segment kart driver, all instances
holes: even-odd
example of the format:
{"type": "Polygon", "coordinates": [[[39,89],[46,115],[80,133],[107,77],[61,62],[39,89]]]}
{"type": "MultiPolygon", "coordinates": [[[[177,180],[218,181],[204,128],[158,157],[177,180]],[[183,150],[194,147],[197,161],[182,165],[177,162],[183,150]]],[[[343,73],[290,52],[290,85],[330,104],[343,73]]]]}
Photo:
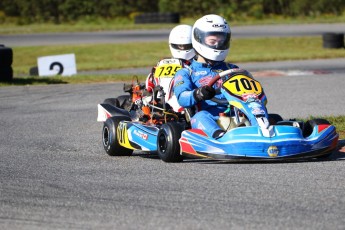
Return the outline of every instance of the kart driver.
{"type": "MultiPolygon", "coordinates": [[[[169,47],[173,58],[177,59],[181,66],[184,67],[190,64],[195,55],[195,52],[192,46],[191,35],[192,27],[188,25],[178,25],[172,29],[169,35],[169,47]]],[[[159,61],[155,67],[153,67],[151,72],[148,76],[146,80],[146,90],[151,93],[153,89],[156,85],[160,85],[160,78],[155,76],[155,72],[157,67],[164,59],[159,61]]]]}
{"type": "MultiPolygon", "coordinates": [[[[217,104],[209,99],[215,97],[221,99],[225,97],[221,94],[216,94],[215,86],[211,87],[207,85],[212,78],[221,72],[228,69],[239,68],[236,65],[224,62],[227,55],[229,53],[231,33],[230,28],[225,19],[217,15],[206,15],[196,21],[192,29],[192,45],[196,52],[197,59],[192,62],[190,66],[179,70],[175,75],[174,80],[174,92],[180,105],[185,108],[193,108],[196,104],[199,110],[191,119],[191,124],[192,128],[202,129],[208,136],[215,138],[220,138],[225,132],[218,126],[216,121],[219,117],[219,113],[223,112],[228,108],[217,104]]],[[[222,83],[218,82],[215,85],[222,83]]]]}

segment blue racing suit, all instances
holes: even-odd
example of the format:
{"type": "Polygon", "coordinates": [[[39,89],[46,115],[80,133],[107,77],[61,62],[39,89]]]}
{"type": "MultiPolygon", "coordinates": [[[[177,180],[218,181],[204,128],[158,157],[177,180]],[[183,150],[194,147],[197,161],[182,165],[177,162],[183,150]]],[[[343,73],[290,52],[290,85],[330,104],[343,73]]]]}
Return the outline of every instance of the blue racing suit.
{"type": "MultiPolygon", "coordinates": [[[[191,65],[180,70],[175,74],[174,79],[174,92],[180,105],[185,108],[190,108],[197,106],[199,111],[191,119],[191,124],[192,128],[202,129],[208,136],[213,136],[214,132],[221,129],[216,122],[219,117],[219,113],[224,112],[227,108],[225,105],[221,106],[210,100],[199,101],[201,102],[196,101],[193,95],[194,90],[209,83],[210,80],[219,73],[225,70],[236,68],[239,68],[236,65],[224,62],[217,62],[213,65],[208,64],[195,61],[193,61],[191,65]]],[[[221,79],[212,87],[217,88],[221,87],[221,79]]],[[[225,98],[220,92],[214,97],[221,99],[225,98]]]]}

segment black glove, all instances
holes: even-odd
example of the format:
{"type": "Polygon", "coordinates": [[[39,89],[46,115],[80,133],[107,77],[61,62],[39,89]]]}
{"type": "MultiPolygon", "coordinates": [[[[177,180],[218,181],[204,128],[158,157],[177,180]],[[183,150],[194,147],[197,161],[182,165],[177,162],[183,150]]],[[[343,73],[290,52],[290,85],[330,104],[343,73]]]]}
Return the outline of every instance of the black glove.
{"type": "Polygon", "coordinates": [[[206,85],[204,86],[203,86],[194,90],[193,95],[196,101],[208,100],[214,97],[216,93],[214,88],[210,86],[206,85]]]}

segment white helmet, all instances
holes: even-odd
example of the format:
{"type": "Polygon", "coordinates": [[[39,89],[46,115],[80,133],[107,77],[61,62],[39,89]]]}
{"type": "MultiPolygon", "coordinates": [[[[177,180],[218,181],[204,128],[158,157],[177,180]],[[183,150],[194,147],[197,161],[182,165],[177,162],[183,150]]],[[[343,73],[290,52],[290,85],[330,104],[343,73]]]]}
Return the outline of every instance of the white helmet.
{"type": "Polygon", "coordinates": [[[174,58],[185,59],[183,60],[188,60],[192,59],[195,55],[195,51],[192,46],[191,36],[192,28],[192,27],[188,25],[178,25],[171,30],[169,37],[169,45],[171,53],[174,58]]]}
{"type": "Polygon", "coordinates": [[[231,32],[230,27],[224,18],[217,15],[212,14],[204,16],[196,21],[193,27],[192,32],[192,41],[193,47],[197,53],[206,59],[214,61],[224,61],[228,53],[230,48],[230,44],[231,32]]]}

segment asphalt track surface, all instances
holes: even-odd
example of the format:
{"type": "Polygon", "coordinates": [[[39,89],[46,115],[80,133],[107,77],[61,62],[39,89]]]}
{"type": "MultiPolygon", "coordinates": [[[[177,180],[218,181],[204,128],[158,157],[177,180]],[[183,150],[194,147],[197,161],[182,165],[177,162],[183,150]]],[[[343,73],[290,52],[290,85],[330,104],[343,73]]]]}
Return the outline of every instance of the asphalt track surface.
{"type": "MultiPolygon", "coordinates": [[[[345,229],[345,186],[344,148],[334,152],[330,159],[321,161],[262,163],[235,162],[229,163],[209,161],[188,160],[178,164],[168,164],[163,162],[154,155],[137,152],[131,157],[111,157],[105,154],[101,144],[101,134],[102,124],[96,122],[98,104],[108,97],[115,97],[122,94],[122,83],[94,84],[0,87],[0,154],[0,229],[345,229]]],[[[315,72],[303,71],[298,74],[274,74],[270,72],[256,77],[262,84],[268,97],[268,110],[273,113],[279,113],[285,118],[325,115],[344,115],[344,76],[342,72],[323,71],[315,72]]],[[[312,69],[309,62],[302,62],[305,69],[312,69]]],[[[267,67],[259,70],[268,70],[277,65],[268,63],[267,67]]],[[[250,65],[254,71],[258,70],[254,65],[250,65]]],[[[284,72],[288,73],[289,67],[285,67],[284,72]]]]}
{"type": "MultiPolygon", "coordinates": [[[[344,153],[339,150],[332,155],[331,160],[321,161],[280,163],[225,163],[189,160],[182,163],[168,164],[163,162],[155,156],[137,152],[132,157],[111,157],[105,154],[101,144],[101,132],[102,124],[96,122],[97,106],[105,98],[121,95],[122,83],[103,84],[30,86],[4,87],[0,89],[0,138],[1,142],[0,175],[0,229],[7,229],[345,229],[345,180],[344,153]]],[[[302,76],[258,77],[265,89],[269,99],[268,108],[271,112],[280,112],[286,118],[295,115],[341,114],[345,106],[343,86],[343,74],[323,74],[302,76]]]]}

